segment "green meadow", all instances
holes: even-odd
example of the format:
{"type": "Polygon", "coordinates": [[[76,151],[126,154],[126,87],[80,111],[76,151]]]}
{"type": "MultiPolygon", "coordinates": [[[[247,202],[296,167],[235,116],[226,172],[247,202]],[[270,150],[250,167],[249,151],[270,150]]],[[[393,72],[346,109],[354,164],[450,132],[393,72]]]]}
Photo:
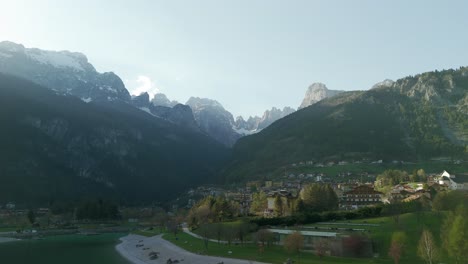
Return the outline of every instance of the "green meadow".
{"type": "Polygon", "coordinates": [[[253,244],[235,245],[237,244],[226,245],[213,242],[208,242],[208,248],[206,251],[205,248],[204,241],[193,237],[185,233],[181,233],[177,234],[177,240],[173,234],[166,233],[163,238],[174,244],[187,250],[195,253],[214,256],[243,259],[268,263],[281,264],[285,262],[287,258],[294,259],[298,263],[309,264],[328,263],[332,264],[339,263],[348,263],[352,264],[356,263],[391,263],[391,260],[367,259],[354,259],[348,258],[326,257],[321,260],[312,253],[304,252],[299,255],[286,252],[282,246],[274,245],[264,248],[263,252],[260,251],[259,247],[253,244]]]}
{"type": "MultiPolygon", "coordinates": [[[[364,229],[363,234],[372,238],[374,245],[374,251],[379,255],[374,258],[363,258],[355,259],[353,258],[325,257],[321,260],[311,252],[302,252],[300,255],[289,253],[280,245],[265,246],[263,253],[258,246],[253,244],[235,245],[237,244],[226,245],[213,242],[208,242],[208,249],[205,248],[204,241],[193,237],[185,233],[179,233],[176,240],[173,234],[166,233],[163,238],[191,252],[209,255],[244,259],[277,264],[282,264],[287,258],[291,258],[300,263],[306,264],[325,263],[393,263],[388,254],[392,233],[398,231],[404,231],[407,236],[407,240],[403,256],[400,263],[424,263],[424,261],[417,256],[417,245],[421,235],[422,229],[426,228],[431,231],[439,247],[441,246],[440,232],[440,228],[443,222],[445,215],[444,213],[424,212],[419,214],[415,213],[404,214],[399,217],[398,223],[394,217],[383,217],[350,221],[339,221],[332,224],[317,224],[309,225],[309,227],[322,227],[355,228],[364,229]],[[355,224],[376,224],[379,226],[364,226],[360,225],[352,226],[355,224]]],[[[439,260],[443,263],[453,263],[444,253],[439,260]]]]}

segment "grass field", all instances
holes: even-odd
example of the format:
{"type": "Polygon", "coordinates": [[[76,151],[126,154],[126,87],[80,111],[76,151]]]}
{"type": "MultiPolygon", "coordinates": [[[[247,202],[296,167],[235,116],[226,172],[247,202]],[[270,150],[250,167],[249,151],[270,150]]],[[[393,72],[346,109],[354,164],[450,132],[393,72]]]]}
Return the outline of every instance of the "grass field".
{"type": "Polygon", "coordinates": [[[323,263],[348,263],[352,264],[356,263],[391,263],[391,261],[387,259],[354,259],[346,258],[326,257],[321,261],[318,257],[311,253],[303,252],[300,256],[286,252],[282,246],[274,245],[269,247],[265,247],[264,252],[260,253],[259,248],[255,245],[251,244],[239,245],[225,245],[212,242],[208,242],[208,248],[206,251],[205,248],[204,241],[193,237],[185,233],[179,233],[176,240],[174,235],[166,233],[163,238],[189,251],[208,255],[232,258],[244,259],[277,264],[281,264],[288,258],[296,260],[296,263],[310,264],[323,263]],[[227,253],[231,250],[231,254],[227,253]]]}
{"type": "Polygon", "coordinates": [[[160,230],[157,228],[151,230],[147,229],[139,230],[132,231],[133,234],[141,235],[143,236],[150,237],[161,234],[160,230]]]}
{"type": "MultiPolygon", "coordinates": [[[[405,231],[408,240],[406,244],[405,253],[402,259],[402,263],[423,263],[422,260],[417,257],[417,247],[423,227],[431,231],[438,245],[441,246],[440,231],[445,215],[444,213],[428,212],[423,212],[419,214],[414,213],[404,214],[399,217],[398,223],[396,222],[394,217],[384,217],[346,221],[341,221],[331,224],[319,224],[307,225],[310,227],[325,227],[348,228],[354,228],[365,229],[364,233],[372,238],[374,243],[374,250],[382,257],[387,258],[389,248],[391,239],[392,233],[398,231],[405,231]],[[358,224],[375,224],[379,226],[352,226],[353,223],[358,224]]],[[[442,259],[440,260],[444,263],[451,263],[445,254],[442,254],[442,259]]]]}
{"type": "MultiPolygon", "coordinates": [[[[329,224],[318,224],[308,225],[308,227],[319,227],[353,228],[364,229],[363,234],[370,236],[374,243],[374,249],[378,256],[377,258],[357,259],[347,258],[325,257],[322,262],[313,253],[307,252],[301,253],[300,263],[308,264],[321,263],[394,263],[388,256],[388,250],[391,238],[393,232],[400,231],[404,231],[408,238],[405,248],[405,252],[400,263],[424,263],[417,255],[417,247],[423,227],[429,229],[433,234],[439,247],[441,245],[440,232],[440,228],[443,222],[445,213],[425,212],[419,214],[413,213],[401,215],[397,224],[394,217],[384,217],[346,221],[340,221],[329,224]]],[[[185,233],[181,233],[177,235],[178,239],[176,240],[173,234],[165,233],[164,238],[173,243],[187,250],[197,253],[201,253],[209,255],[245,259],[273,263],[282,263],[289,257],[297,261],[299,256],[286,252],[282,246],[275,245],[265,248],[264,252],[260,254],[258,246],[252,244],[238,245],[226,245],[210,242],[206,251],[204,242],[185,233]],[[227,253],[232,250],[232,254],[227,253]]],[[[453,261],[447,258],[446,254],[442,254],[441,263],[452,263],[453,261]]]]}
{"type": "Polygon", "coordinates": [[[30,263],[46,264],[129,264],[125,259],[118,254],[114,247],[118,242],[118,238],[126,234],[103,234],[94,236],[72,235],[65,235],[52,237],[48,237],[42,240],[26,240],[15,242],[0,243],[0,263],[11,264],[32,264],[30,263]]]}

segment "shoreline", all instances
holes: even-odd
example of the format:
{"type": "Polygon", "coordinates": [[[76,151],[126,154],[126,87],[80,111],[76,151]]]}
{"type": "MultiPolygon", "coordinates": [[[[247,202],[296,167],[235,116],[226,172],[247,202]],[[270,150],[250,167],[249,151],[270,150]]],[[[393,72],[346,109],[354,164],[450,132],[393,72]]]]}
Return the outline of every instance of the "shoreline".
{"type": "Polygon", "coordinates": [[[175,245],[163,239],[161,235],[151,237],[147,237],[131,234],[120,238],[121,243],[115,246],[116,251],[124,258],[132,264],[166,264],[168,259],[175,261],[176,260],[183,264],[216,264],[220,263],[227,264],[267,264],[264,263],[247,260],[201,255],[190,252],[175,245]],[[149,255],[151,251],[158,252],[159,256],[157,259],[150,260],[149,255]]]}
{"type": "Polygon", "coordinates": [[[0,243],[6,243],[16,241],[20,241],[20,239],[13,238],[7,237],[0,237],[0,243]]]}

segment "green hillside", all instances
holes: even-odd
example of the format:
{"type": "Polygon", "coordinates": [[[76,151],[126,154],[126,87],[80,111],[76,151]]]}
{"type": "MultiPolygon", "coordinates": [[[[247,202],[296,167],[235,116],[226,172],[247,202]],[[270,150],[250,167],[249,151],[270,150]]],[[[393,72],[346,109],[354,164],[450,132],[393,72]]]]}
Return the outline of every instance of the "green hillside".
{"type": "Polygon", "coordinates": [[[347,92],[322,101],[283,118],[257,134],[240,139],[233,149],[233,157],[224,174],[229,181],[249,177],[261,176],[288,164],[311,160],[316,162],[345,160],[350,161],[363,159],[384,160],[424,161],[434,157],[466,158],[468,151],[468,67],[440,72],[430,72],[401,79],[389,86],[382,86],[366,91],[347,92]]]}

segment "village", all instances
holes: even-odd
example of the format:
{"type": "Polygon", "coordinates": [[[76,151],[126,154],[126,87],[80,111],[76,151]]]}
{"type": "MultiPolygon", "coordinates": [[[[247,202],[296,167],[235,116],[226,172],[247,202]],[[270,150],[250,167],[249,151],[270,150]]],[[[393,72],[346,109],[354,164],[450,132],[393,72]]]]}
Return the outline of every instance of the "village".
{"type": "MultiPolygon", "coordinates": [[[[331,185],[338,198],[338,210],[352,210],[375,205],[414,201],[420,199],[426,199],[431,200],[437,192],[451,190],[468,190],[468,175],[455,175],[445,171],[438,173],[430,173],[423,175],[424,181],[404,181],[391,186],[385,186],[382,179],[378,179],[377,175],[364,172],[359,173],[343,172],[332,178],[323,173],[313,173],[287,174],[281,180],[250,181],[246,183],[244,187],[240,187],[235,190],[231,190],[218,186],[203,186],[189,190],[187,194],[189,198],[186,208],[191,208],[200,197],[214,196],[212,197],[222,196],[239,204],[239,215],[247,215],[252,214],[265,217],[275,217],[275,199],[280,196],[283,205],[292,205],[299,198],[304,186],[313,183],[331,185]],[[264,193],[267,199],[266,208],[262,211],[252,211],[251,206],[254,196],[260,192],[264,193]]],[[[292,214],[292,206],[287,206],[281,216],[287,216],[292,214]]]]}

